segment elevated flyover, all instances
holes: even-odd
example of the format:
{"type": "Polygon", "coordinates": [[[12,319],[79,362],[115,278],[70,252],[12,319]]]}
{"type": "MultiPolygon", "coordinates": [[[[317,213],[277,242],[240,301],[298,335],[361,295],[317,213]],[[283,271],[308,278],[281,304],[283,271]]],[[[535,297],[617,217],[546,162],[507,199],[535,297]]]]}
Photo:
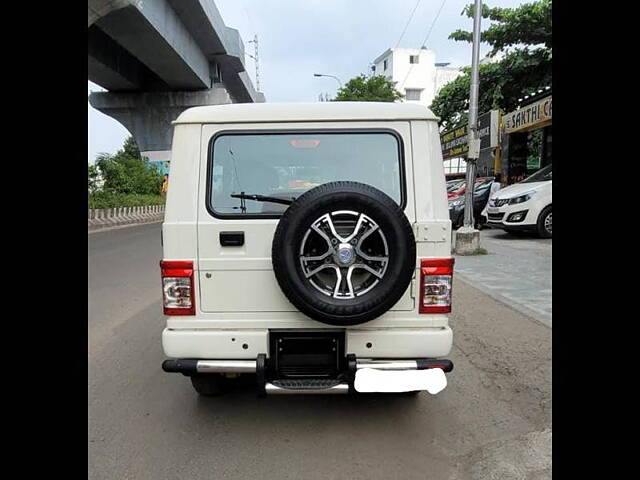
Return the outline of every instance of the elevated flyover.
{"type": "Polygon", "coordinates": [[[119,121],[134,137],[142,153],[153,160],[169,160],[172,132],[171,122],[185,109],[194,106],[234,103],[264,102],[264,95],[256,91],[245,69],[244,45],[237,30],[226,26],[213,0],[88,0],[88,79],[104,88],[107,92],[92,92],[88,98],[93,107],[119,121]]]}

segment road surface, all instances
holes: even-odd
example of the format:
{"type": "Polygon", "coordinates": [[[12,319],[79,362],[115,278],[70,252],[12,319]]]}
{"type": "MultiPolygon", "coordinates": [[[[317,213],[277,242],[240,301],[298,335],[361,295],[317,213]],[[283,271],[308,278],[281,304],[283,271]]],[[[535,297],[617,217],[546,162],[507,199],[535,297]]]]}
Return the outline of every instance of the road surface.
{"type": "Polygon", "coordinates": [[[91,479],[431,479],[550,479],[551,419],[551,330],[456,278],[454,288],[454,312],[451,318],[455,344],[450,356],[455,365],[446,389],[433,397],[425,391],[414,397],[380,396],[281,396],[258,399],[249,387],[218,398],[199,398],[184,375],[164,373],[160,368],[163,358],[160,337],[164,324],[160,299],[159,261],[161,254],[159,223],[89,234],[89,296],[89,458],[91,479]]]}

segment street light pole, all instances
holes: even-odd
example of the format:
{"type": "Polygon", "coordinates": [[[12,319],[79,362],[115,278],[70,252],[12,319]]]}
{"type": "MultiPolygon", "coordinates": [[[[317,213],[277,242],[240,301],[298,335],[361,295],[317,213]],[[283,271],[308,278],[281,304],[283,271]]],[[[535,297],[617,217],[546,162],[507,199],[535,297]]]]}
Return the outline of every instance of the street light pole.
{"type": "Polygon", "coordinates": [[[464,226],[472,230],[474,226],[473,205],[473,194],[475,185],[476,169],[476,163],[479,156],[479,141],[477,127],[478,113],[479,67],[480,35],[481,31],[482,0],[475,0],[472,57],[471,82],[468,122],[468,151],[466,173],[465,208],[464,217],[464,226]]]}
{"type": "Polygon", "coordinates": [[[462,255],[472,255],[481,253],[480,244],[480,232],[474,228],[473,207],[473,201],[476,171],[476,162],[479,156],[480,142],[477,129],[478,111],[479,67],[480,27],[482,11],[482,0],[475,0],[471,80],[468,125],[468,148],[466,174],[465,207],[463,226],[457,230],[455,238],[455,253],[462,255]]]}
{"type": "Polygon", "coordinates": [[[338,83],[340,87],[341,88],[342,88],[342,84],[341,80],[337,77],[332,75],[325,74],[313,73],[314,77],[327,77],[334,78],[338,83]]]}

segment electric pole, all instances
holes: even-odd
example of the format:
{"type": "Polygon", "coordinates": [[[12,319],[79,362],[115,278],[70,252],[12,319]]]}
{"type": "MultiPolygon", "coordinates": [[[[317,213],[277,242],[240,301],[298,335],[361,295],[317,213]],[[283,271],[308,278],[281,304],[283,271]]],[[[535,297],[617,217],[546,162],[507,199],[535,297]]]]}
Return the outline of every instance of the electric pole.
{"type": "Polygon", "coordinates": [[[254,36],[254,40],[249,41],[248,43],[254,43],[254,55],[247,54],[250,58],[254,59],[255,65],[255,73],[256,87],[256,91],[260,91],[260,87],[259,66],[259,58],[258,41],[258,37],[256,33],[254,36]]]}
{"type": "Polygon", "coordinates": [[[464,226],[472,229],[474,227],[473,204],[473,194],[475,185],[476,169],[476,163],[479,156],[480,147],[477,129],[478,109],[479,75],[480,30],[482,10],[482,0],[475,0],[472,57],[471,82],[468,122],[468,150],[466,172],[465,208],[464,217],[464,226]]]}
{"type": "Polygon", "coordinates": [[[474,228],[473,204],[476,170],[476,162],[479,157],[480,145],[477,128],[478,112],[479,66],[480,32],[482,9],[482,0],[475,0],[472,57],[471,80],[468,123],[468,152],[466,162],[466,182],[464,219],[463,226],[456,231],[455,242],[455,251],[459,254],[478,254],[480,250],[480,232],[474,228]]]}

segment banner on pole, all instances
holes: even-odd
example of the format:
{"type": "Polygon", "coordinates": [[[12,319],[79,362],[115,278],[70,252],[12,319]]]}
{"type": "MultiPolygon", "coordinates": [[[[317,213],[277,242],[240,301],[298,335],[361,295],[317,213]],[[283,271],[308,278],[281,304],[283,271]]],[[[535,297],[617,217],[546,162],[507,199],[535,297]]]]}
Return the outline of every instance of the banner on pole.
{"type": "MultiPolygon", "coordinates": [[[[458,157],[466,157],[469,151],[468,138],[468,124],[464,126],[444,132],[441,136],[441,144],[443,159],[458,157]]],[[[493,110],[478,117],[478,134],[480,142],[480,152],[490,148],[498,148],[499,140],[498,132],[499,128],[499,110],[493,110]]]]}

